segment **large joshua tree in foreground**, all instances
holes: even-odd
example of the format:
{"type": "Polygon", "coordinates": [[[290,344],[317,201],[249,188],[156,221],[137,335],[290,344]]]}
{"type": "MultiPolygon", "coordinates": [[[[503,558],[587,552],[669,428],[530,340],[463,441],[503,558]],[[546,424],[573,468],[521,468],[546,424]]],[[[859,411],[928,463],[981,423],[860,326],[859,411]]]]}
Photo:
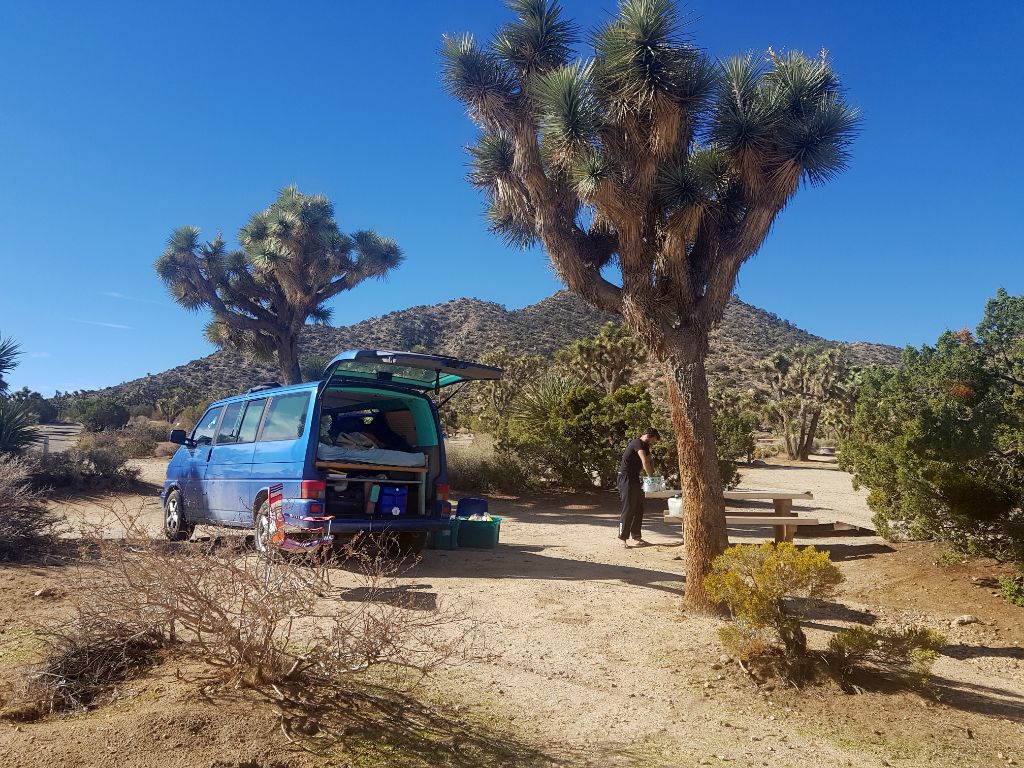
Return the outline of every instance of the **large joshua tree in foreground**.
{"type": "Polygon", "coordinates": [[[712,560],[726,545],[723,496],[714,442],[705,370],[709,331],[720,320],[742,264],[758,250],[776,218],[803,182],[822,183],[842,170],[857,121],[856,112],[844,102],[838,80],[823,52],[817,59],[795,52],[713,61],[683,38],[672,0],[622,0],[616,15],[591,34],[592,59],[574,59],[578,35],[555,1],[510,0],[516,19],[502,27],[488,46],[480,46],[470,34],[442,39],[443,78],[450,93],[464,103],[482,132],[471,152],[470,182],[486,192],[492,229],[514,245],[543,244],[558,276],[573,291],[598,308],[620,314],[626,326],[666,368],[686,504],[686,605],[695,610],[712,610],[702,584],[712,560]]]}
{"type": "Polygon", "coordinates": [[[368,230],[344,235],[337,225],[332,204],[324,195],[305,196],[294,187],[287,187],[270,207],[254,215],[238,236],[243,251],[230,251],[221,237],[203,244],[195,227],[182,227],[173,232],[155,267],[177,303],[191,311],[209,307],[214,317],[205,330],[207,338],[218,346],[248,353],[259,359],[276,359],[285,384],[302,382],[297,343],[306,322],[327,323],[331,316],[326,301],[370,278],[383,278],[402,261],[402,254],[395,242],[368,230]]]}

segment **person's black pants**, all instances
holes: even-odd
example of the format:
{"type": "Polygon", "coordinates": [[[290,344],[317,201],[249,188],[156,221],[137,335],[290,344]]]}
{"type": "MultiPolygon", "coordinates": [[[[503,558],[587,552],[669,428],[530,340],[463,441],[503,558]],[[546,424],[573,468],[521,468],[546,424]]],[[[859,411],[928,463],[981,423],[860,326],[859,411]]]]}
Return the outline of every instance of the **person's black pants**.
{"type": "Polygon", "coordinates": [[[623,474],[618,474],[617,479],[617,486],[621,502],[621,512],[618,538],[624,541],[630,537],[636,540],[640,539],[644,510],[644,495],[640,478],[634,480],[623,474]]]}

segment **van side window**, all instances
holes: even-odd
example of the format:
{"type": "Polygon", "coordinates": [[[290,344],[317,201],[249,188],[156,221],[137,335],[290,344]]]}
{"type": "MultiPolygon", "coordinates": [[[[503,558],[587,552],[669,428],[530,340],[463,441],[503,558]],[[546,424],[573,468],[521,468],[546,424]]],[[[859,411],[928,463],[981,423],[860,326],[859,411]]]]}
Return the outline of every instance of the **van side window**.
{"type": "Polygon", "coordinates": [[[238,429],[243,407],[245,405],[244,401],[227,404],[224,415],[214,441],[216,445],[225,444],[230,444],[239,442],[238,437],[238,429]]]}
{"type": "Polygon", "coordinates": [[[302,436],[311,394],[303,392],[273,398],[270,403],[260,438],[260,442],[279,440],[293,440],[302,436]]]}
{"type": "Polygon", "coordinates": [[[250,443],[255,441],[257,433],[267,400],[265,397],[257,400],[248,401],[238,434],[238,443],[250,443]]]}
{"type": "Polygon", "coordinates": [[[210,445],[213,441],[214,433],[221,407],[218,406],[207,411],[197,424],[192,435],[192,440],[197,446],[210,445]]]}

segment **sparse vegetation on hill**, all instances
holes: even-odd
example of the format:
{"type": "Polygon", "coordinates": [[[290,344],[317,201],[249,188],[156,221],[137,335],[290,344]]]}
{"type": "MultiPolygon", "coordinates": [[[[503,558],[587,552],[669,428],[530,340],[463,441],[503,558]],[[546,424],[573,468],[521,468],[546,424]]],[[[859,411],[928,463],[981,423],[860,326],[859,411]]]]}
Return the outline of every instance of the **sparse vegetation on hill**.
{"type": "MultiPolygon", "coordinates": [[[[413,307],[343,327],[305,326],[299,345],[301,361],[325,362],[342,350],[355,347],[409,349],[419,346],[429,351],[478,360],[500,347],[515,355],[534,354],[548,356],[578,340],[595,336],[604,324],[616,318],[593,308],[568,292],[561,291],[531,306],[510,311],[495,303],[474,299],[460,299],[436,305],[413,307]]],[[[167,406],[172,413],[161,413],[162,417],[170,420],[186,406],[242,391],[258,383],[278,378],[274,367],[226,349],[163,372],[96,391],[127,405],[167,406]]],[[[810,343],[830,343],[734,297],[727,307],[722,323],[711,335],[710,380],[732,386],[751,387],[757,379],[757,363],[772,352],[810,343]]],[[[895,364],[899,357],[898,349],[881,345],[842,344],[854,362],[895,364]]],[[[662,371],[649,365],[640,369],[638,377],[651,383],[653,392],[664,391],[662,371]]],[[[63,396],[65,402],[94,393],[76,393],[63,396]]]]}

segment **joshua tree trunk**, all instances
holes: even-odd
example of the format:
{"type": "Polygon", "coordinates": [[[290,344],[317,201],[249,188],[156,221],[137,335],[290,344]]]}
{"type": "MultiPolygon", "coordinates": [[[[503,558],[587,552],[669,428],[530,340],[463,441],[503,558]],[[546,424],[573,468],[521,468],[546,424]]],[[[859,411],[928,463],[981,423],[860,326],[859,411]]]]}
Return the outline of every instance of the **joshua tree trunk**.
{"type": "Polygon", "coordinates": [[[799,459],[802,461],[808,461],[810,452],[813,447],[813,443],[815,439],[820,416],[820,409],[813,409],[806,431],[802,438],[799,448],[799,459]]]}
{"type": "Polygon", "coordinates": [[[671,351],[667,363],[669,399],[677,442],[680,477],[684,500],[685,574],[685,604],[688,609],[705,614],[717,612],[720,608],[709,600],[704,588],[704,578],[709,573],[713,559],[724,551],[728,544],[725,523],[724,500],[720,470],[716,451],[704,361],[706,344],[706,339],[702,342],[684,343],[680,349],[671,351]]]}
{"type": "Polygon", "coordinates": [[[288,385],[302,383],[302,377],[297,348],[297,334],[283,334],[279,339],[277,353],[280,373],[283,379],[282,383],[288,385]]]}

